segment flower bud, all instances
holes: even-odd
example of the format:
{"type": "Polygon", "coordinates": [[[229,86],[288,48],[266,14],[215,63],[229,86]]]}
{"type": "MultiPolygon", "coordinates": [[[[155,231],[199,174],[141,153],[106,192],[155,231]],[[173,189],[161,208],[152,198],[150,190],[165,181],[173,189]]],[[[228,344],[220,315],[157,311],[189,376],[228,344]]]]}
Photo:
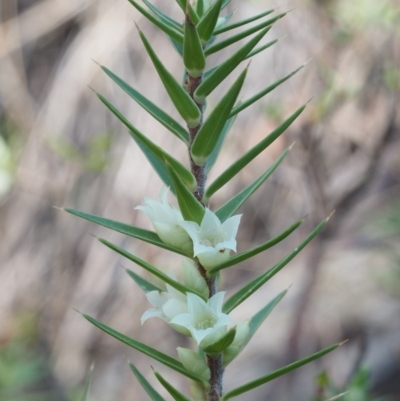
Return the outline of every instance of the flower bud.
{"type": "Polygon", "coordinates": [[[201,355],[192,350],[184,348],[178,347],[177,349],[179,358],[185,369],[194,374],[205,381],[209,380],[211,376],[210,370],[207,364],[201,355]]]}
{"type": "Polygon", "coordinates": [[[183,281],[185,286],[191,289],[200,294],[207,299],[209,295],[209,290],[206,282],[196,267],[193,262],[186,259],[182,259],[183,269],[183,281]]]}

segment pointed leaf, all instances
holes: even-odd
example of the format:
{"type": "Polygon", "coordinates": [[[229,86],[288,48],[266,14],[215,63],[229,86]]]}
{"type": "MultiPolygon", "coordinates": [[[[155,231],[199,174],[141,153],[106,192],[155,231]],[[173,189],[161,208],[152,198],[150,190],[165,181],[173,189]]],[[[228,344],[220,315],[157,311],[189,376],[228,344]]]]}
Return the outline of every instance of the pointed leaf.
{"type": "Polygon", "coordinates": [[[207,42],[211,37],[218,21],[219,15],[222,5],[222,0],[216,0],[201,19],[197,26],[199,36],[203,43],[207,42]]]}
{"type": "Polygon", "coordinates": [[[180,43],[183,43],[183,37],[182,33],[179,32],[178,27],[175,27],[170,24],[168,24],[152,15],[152,14],[139,5],[135,0],[128,0],[139,12],[155,25],[165,33],[169,36],[173,38],[180,43]]]}
{"type": "Polygon", "coordinates": [[[131,270],[130,269],[126,269],[127,274],[133,279],[136,283],[145,293],[153,291],[157,291],[162,292],[163,290],[159,287],[155,285],[147,280],[143,278],[131,270]]]}
{"type": "Polygon", "coordinates": [[[165,163],[166,160],[169,164],[176,172],[184,182],[191,190],[195,190],[197,187],[197,183],[195,178],[191,172],[186,169],[186,167],[155,144],[133,126],[125,116],[105,98],[101,95],[97,94],[98,97],[115,116],[128,128],[131,135],[137,143],[157,173],[167,186],[171,186],[171,179],[166,175],[167,167],[165,163]]]}
{"type": "Polygon", "coordinates": [[[165,400],[151,385],[146,379],[132,363],[128,363],[133,373],[146,392],[149,396],[152,401],[165,401],[165,400]]]}
{"type": "Polygon", "coordinates": [[[144,354],[156,360],[187,377],[196,381],[201,381],[200,379],[191,373],[186,370],[181,363],[181,362],[157,350],[123,334],[115,330],[100,322],[86,314],[82,314],[84,318],[97,327],[103,331],[111,336],[144,354]]]}
{"type": "Polygon", "coordinates": [[[290,372],[315,360],[329,353],[339,347],[342,344],[335,344],[309,356],[293,363],[277,370],[267,375],[261,377],[257,379],[235,389],[230,391],[221,398],[221,401],[225,401],[232,398],[249,391],[264,384],[277,378],[290,372]]]}
{"type": "Polygon", "coordinates": [[[270,175],[274,172],[284,159],[288,153],[290,148],[283,152],[276,162],[271,166],[257,179],[251,184],[243,190],[238,194],[232,198],[215,212],[221,221],[222,222],[224,221],[234,214],[254,192],[263,184],[270,175]]]}
{"type": "Polygon", "coordinates": [[[104,66],[100,66],[103,71],[119,86],[133,99],[159,122],[176,136],[187,144],[189,143],[189,136],[187,130],[183,127],[176,121],[152,102],[146,98],[120,78],[104,66]]]}
{"type": "Polygon", "coordinates": [[[231,117],[236,114],[240,112],[251,105],[258,100],[275,89],[277,87],[286,81],[294,75],[303,68],[306,64],[303,64],[295,70],[283,78],[279,80],[274,83],[247,100],[242,102],[242,103],[234,108],[231,113],[231,117]]]}
{"type": "Polygon", "coordinates": [[[246,56],[256,45],[268,31],[270,28],[268,27],[261,32],[248,42],[228,59],[220,65],[201,83],[194,93],[195,100],[199,103],[203,103],[205,99],[236,67],[243,61],[246,56]]]}
{"type": "Polygon", "coordinates": [[[182,24],[181,24],[175,20],[164,13],[147,0],[143,0],[143,1],[148,7],[150,9],[166,24],[171,26],[183,34],[183,29],[182,24]]]}
{"type": "Polygon", "coordinates": [[[190,401],[190,399],[185,396],[181,393],[174,387],[156,371],[154,371],[154,373],[156,377],[162,385],[168,392],[173,398],[176,401],[190,401]]]}
{"type": "Polygon", "coordinates": [[[224,2],[221,8],[224,9],[227,5],[228,7],[229,3],[233,0],[224,0],[224,2]]]}
{"type": "Polygon", "coordinates": [[[254,56],[278,42],[279,39],[275,39],[275,40],[269,42],[264,45],[257,48],[252,51],[247,55],[245,59],[248,59],[254,56]]]}
{"type": "Polygon", "coordinates": [[[207,189],[205,193],[205,198],[208,199],[217,191],[228,182],[240,171],[257,156],[263,151],[281,135],[305,109],[306,105],[301,107],[287,119],[265,138],[247,152],[239,159],[235,162],[216,179],[207,189]]]}
{"type": "Polygon", "coordinates": [[[234,116],[234,117],[227,120],[224,126],[217,142],[207,161],[206,168],[206,172],[208,173],[211,169],[215,163],[218,157],[226,137],[229,132],[230,129],[234,123],[236,118],[236,116],[234,116]]]}
{"type": "Polygon", "coordinates": [[[225,335],[216,342],[204,348],[203,349],[203,350],[206,354],[213,355],[219,354],[232,344],[236,334],[236,327],[232,327],[229,331],[225,333],[225,335]]]}
{"type": "Polygon", "coordinates": [[[169,276],[150,264],[132,254],[102,238],[97,238],[100,242],[116,252],[121,255],[125,257],[160,279],[174,288],[178,291],[184,294],[188,292],[194,293],[204,299],[202,294],[199,293],[194,290],[187,287],[176,281],[169,276]]]}
{"type": "Polygon", "coordinates": [[[241,349],[234,357],[229,356],[224,352],[223,362],[225,367],[241,353],[245,347],[250,341],[256,332],[275,307],[286,294],[287,290],[282,292],[252,317],[249,322],[249,331],[246,338],[245,342],[242,344],[241,349]]]}
{"type": "Polygon", "coordinates": [[[286,13],[282,13],[273,18],[263,22],[238,34],[232,36],[212,46],[205,50],[205,55],[208,56],[217,52],[248,36],[265,28],[269,26],[286,15],[286,13]]]}
{"type": "Polygon", "coordinates": [[[227,31],[234,29],[252,22],[257,20],[265,16],[270,14],[276,10],[272,9],[256,15],[247,19],[239,21],[235,23],[225,26],[214,31],[214,35],[218,35],[227,31]]]}
{"type": "Polygon", "coordinates": [[[179,254],[185,256],[190,256],[182,250],[178,248],[173,247],[164,243],[155,232],[149,231],[144,229],[129,225],[116,221],[108,219],[95,215],[90,214],[80,211],[72,209],[66,208],[61,210],[63,210],[69,213],[99,225],[103,226],[112,230],[129,236],[171,251],[179,254]]]}
{"type": "Polygon", "coordinates": [[[190,152],[193,159],[196,164],[202,166],[206,163],[207,159],[213,151],[217,144],[221,134],[223,133],[223,128],[234,105],[242,87],[247,73],[247,67],[240,75],[235,82],[211,113],[198,132],[191,146],[190,152]]]}
{"type": "Polygon", "coordinates": [[[89,394],[91,383],[94,368],[94,364],[92,364],[90,368],[86,383],[86,384],[83,396],[81,401],[88,401],[89,399],[89,394]]]}
{"type": "Polygon", "coordinates": [[[195,197],[191,191],[187,188],[173,169],[169,168],[170,175],[172,179],[180,210],[184,219],[188,221],[193,221],[200,224],[203,218],[205,211],[203,206],[195,197]]]}
{"type": "MultiPolygon", "coordinates": [[[[189,5],[190,15],[194,23],[196,24],[198,23],[200,19],[197,13],[189,3],[189,5]]],[[[187,5],[187,0],[176,0],[176,1],[186,15],[187,5]]]]}
{"type": "Polygon", "coordinates": [[[196,78],[202,75],[206,65],[206,62],[202,46],[196,26],[191,19],[188,13],[185,20],[185,32],[184,39],[183,56],[184,64],[190,76],[196,78]]]}
{"type": "Polygon", "coordinates": [[[290,253],[273,267],[269,270],[250,282],[229,298],[226,302],[223,307],[223,312],[228,314],[230,312],[244,301],[262,286],[292,260],[307,245],[322,229],[325,225],[329,219],[329,217],[322,221],[306,238],[303,242],[302,242],[290,253]]]}
{"type": "Polygon", "coordinates": [[[197,0],[197,4],[196,11],[199,17],[201,18],[203,15],[205,10],[204,9],[204,0],[197,0]]]}
{"type": "Polygon", "coordinates": [[[237,254],[232,257],[225,262],[213,268],[208,271],[209,274],[216,274],[217,272],[237,264],[242,262],[272,247],[286,238],[299,227],[304,220],[305,219],[298,221],[277,236],[266,242],[258,246],[246,251],[237,254]]]}
{"type": "Polygon", "coordinates": [[[144,34],[139,29],[139,34],[150,57],[161,79],[168,94],[182,118],[186,121],[189,127],[195,127],[199,124],[201,116],[200,111],[195,103],[189,95],[164,66],[154,51],[144,34]]]}
{"type": "Polygon", "coordinates": [[[167,39],[169,39],[172,45],[177,52],[182,58],[183,56],[183,45],[174,40],[174,39],[170,37],[167,39]]]}

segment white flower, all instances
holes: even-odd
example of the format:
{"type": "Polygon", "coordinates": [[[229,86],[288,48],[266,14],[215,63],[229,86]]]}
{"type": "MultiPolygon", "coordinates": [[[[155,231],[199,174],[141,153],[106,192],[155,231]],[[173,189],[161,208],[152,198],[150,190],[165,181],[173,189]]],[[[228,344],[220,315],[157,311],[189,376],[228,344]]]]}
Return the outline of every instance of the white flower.
{"type": "Polygon", "coordinates": [[[145,206],[138,206],[135,208],[144,212],[151,220],[155,230],[162,241],[166,244],[182,249],[187,252],[191,252],[192,248],[192,242],[187,232],[183,229],[181,225],[184,221],[181,211],[171,206],[168,201],[168,196],[169,188],[163,187],[160,194],[160,201],[147,198],[144,199],[145,206]]]}
{"type": "Polygon", "coordinates": [[[225,292],[218,292],[206,302],[195,294],[187,293],[188,309],[187,313],[183,313],[176,316],[171,320],[171,324],[188,330],[198,345],[209,343],[211,338],[215,341],[222,335],[225,333],[227,324],[234,323],[230,317],[222,312],[222,305],[225,292]]]}
{"type": "Polygon", "coordinates": [[[241,217],[241,214],[228,218],[225,222],[221,223],[217,216],[206,207],[204,216],[200,226],[194,222],[183,222],[182,227],[187,231],[193,242],[193,246],[194,256],[197,257],[205,269],[209,269],[222,263],[229,259],[231,249],[236,252],[236,236],[241,217]]]}
{"type": "Polygon", "coordinates": [[[166,292],[156,291],[151,291],[146,294],[146,297],[150,303],[154,308],[148,310],[142,315],[141,320],[141,325],[148,319],[154,317],[160,318],[168,323],[176,316],[188,311],[187,303],[187,299],[186,295],[178,291],[169,285],[166,285],[167,290],[166,292]]]}

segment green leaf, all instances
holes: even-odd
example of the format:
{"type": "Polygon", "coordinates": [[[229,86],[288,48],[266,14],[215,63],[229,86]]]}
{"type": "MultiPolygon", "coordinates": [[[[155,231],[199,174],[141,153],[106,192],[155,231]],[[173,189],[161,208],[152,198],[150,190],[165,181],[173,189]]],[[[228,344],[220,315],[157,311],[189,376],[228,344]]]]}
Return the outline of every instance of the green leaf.
{"type": "Polygon", "coordinates": [[[185,396],[181,393],[175,388],[165,379],[156,371],[154,371],[154,373],[156,377],[162,385],[168,392],[173,398],[176,401],[190,401],[190,399],[185,396]]]}
{"type": "Polygon", "coordinates": [[[226,393],[221,399],[221,401],[225,401],[232,398],[249,391],[264,384],[277,378],[290,372],[315,360],[329,353],[339,347],[342,344],[340,343],[331,346],[300,360],[288,365],[273,372],[267,375],[261,377],[226,393]]]}
{"type": "Polygon", "coordinates": [[[187,377],[196,381],[201,381],[199,378],[186,370],[181,363],[181,362],[159,351],[136,340],[125,335],[120,333],[86,314],[82,314],[84,318],[97,327],[103,331],[111,336],[144,354],[158,361],[163,364],[187,377]]]}
{"type": "Polygon", "coordinates": [[[277,87],[286,81],[294,75],[303,68],[306,64],[303,64],[295,70],[283,78],[279,80],[274,83],[247,100],[242,102],[242,103],[234,108],[231,113],[231,117],[236,114],[240,112],[251,105],[258,100],[275,89],[277,87]]]}
{"type": "Polygon", "coordinates": [[[195,178],[191,172],[186,169],[186,167],[155,144],[133,126],[125,116],[105,98],[101,95],[97,94],[98,97],[113,114],[128,128],[131,135],[139,146],[154,169],[167,186],[171,186],[171,180],[166,173],[168,171],[165,162],[166,160],[172,168],[173,168],[187,186],[194,191],[197,187],[197,183],[195,178]]]}
{"type": "Polygon", "coordinates": [[[126,269],[127,274],[133,279],[136,283],[145,293],[153,291],[157,291],[162,292],[163,290],[159,287],[155,285],[129,269],[126,269]]]}
{"type": "Polygon", "coordinates": [[[183,43],[183,37],[182,33],[179,32],[178,28],[166,23],[163,21],[155,17],[150,13],[142,7],[134,0],[128,0],[139,12],[155,25],[165,33],[169,36],[175,39],[178,43],[183,43]]]}
{"type": "Polygon", "coordinates": [[[212,195],[228,182],[249,163],[279,137],[295,120],[303,111],[307,105],[303,105],[287,119],[265,138],[247,152],[239,159],[235,162],[216,179],[207,189],[205,193],[205,199],[210,199],[212,195]]]}
{"type": "Polygon", "coordinates": [[[183,56],[183,45],[174,40],[174,39],[170,37],[167,39],[169,39],[171,43],[174,48],[182,58],[183,56]]]}
{"type": "Polygon", "coordinates": [[[209,270],[208,273],[212,275],[217,273],[217,272],[242,262],[272,247],[286,238],[300,226],[304,219],[298,221],[285,230],[277,236],[266,242],[258,246],[246,251],[240,253],[235,255],[229,259],[225,262],[209,270]]]}
{"type": "Polygon", "coordinates": [[[169,168],[170,175],[172,179],[180,210],[184,219],[188,221],[192,221],[196,222],[200,224],[203,218],[205,211],[203,206],[195,197],[191,191],[187,188],[173,169],[169,168]]]}
{"type": "Polygon", "coordinates": [[[217,144],[233,107],[243,85],[248,69],[246,68],[221,100],[214,109],[201,127],[194,140],[191,146],[190,152],[193,159],[196,164],[202,166],[206,163],[207,159],[213,151],[217,144]]]}
{"type": "Polygon", "coordinates": [[[241,346],[241,350],[233,356],[229,356],[224,352],[223,362],[225,367],[241,353],[245,347],[250,341],[256,332],[275,307],[286,294],[287,290],[282,292],[271,301],[251,318],[249,322],[249,331],[246,338],[244,342],[241,346]]]}
{"type": "Polygon", "coordinates": [[[165,401],[165,400],[151,385],[146,379],[132,363],[128,363],[133,373],[146,392],[149,396],[152,401],[165,401]]]}
{"type": "Polygon", "coordinates": [[[271,28],[267,27],[261,32],[248,42],[236,52],[228,59],[220,65],[204,80],[194,92],[194,97],[197,103],[203,103],[205,99],[216,87],[220,85],[225,78],[242,62],[246,56],[256,45],[268,31],[271,28]]]}
{"type": "Polygon", "coordinates": [[[231,1],[232,0],[224,0],[224,2],[221,8],[222,9],[223,9],[227,6],[228,6],[231,1]]]}
{"type": "Polygon", "coordinates": [[[268,27],[281,18],[286,15],[286,13],[282,13],[273,18],[263,22],[238,34],[231,36],[224,40],[212,46],[205,50],[205,55],[208,56],[217,52],[250,35],[264,28],[268,27]]]}
{"type": "Polygon", "coordinates": [[[227,31],[234,29],[252,22],[272,13],[276,9],[272,9],[270,10],[269,10],[249,18],[244,20],[239,21],[235,23],[225,26],[214,31],[214,35],[218,35],[227,31]]]}
{"type": "Polygon", "coordinates": [[[112,220],[73,209],[66,208],[64,209],[60,209],[76,216],[118,232],[140,240],[174,252],[184,256],[190,256],[182,250],[166,244],[160,239],[158,235],[154,232],[112,220]]]}
{"type": "Polygon", "coordinates": [[[290,150],[292,148],[288,148],[288,149],[284,151],[275,163],[271,166],[258,178],[254,182],[244,189],[239,193],[228,201],[215,212],[221,221],[222,222],[224,221],[234,214],[254,192],[263,184],[270,175],[274,172],[284,159],[290,150]]]}
{"type": "MultiPolygon", "coordinates": [[[[197,13],[189,3],[189,5],[190,15],[194,23],[196,24],[198,23],[200,19],[197,13]]],[[[187,5],[187,0],[176,0],[176,1],[186,15],[187,5]]]]}
{"type": "Polygon", "coordinates": [[[100,66],[103,71],[134,100],[166,128],[183,141],[187,144],[189,143],[189,135],[186,129],[183,127],[168,114],[166,113],[153,103],[146,98],[120,78],[104,66],[100,66]]]}
{"type": "Polygon", "coordinates": [[[211,355],[215,355],[219,354],[232,344],[236,334],[236,327],[232,327],[228,332],[226,332],[224,336],[214,343],[207,346],[207,347],[203,348],[203,351],[207,354],[211,355]]]}
{"type": "Polygon", "coordinates": [[[305,240],[298,245],[295,249],[268,271],[264,273],[246,285],[233,295],[227,300],[223,307],[223,312],[228,314],[230,312],[244,301],[262,286],[270,279],[276,274],[294,258],[322,229],[328,221],[329,217],[324,220],[307,236],[305,240]]]}
{"type": "Polygon", "coordinates": [[[222,0],[216,0],[201,19],[197,26],[199,36],[202,42],[205,43],[210,39],[216,26],[219,16],[221,9],[222,4],[222,0]]]}
{"type": "Polygon", "coordinates": [[[183,29],[182,24],[181,24],[164,13],[147,0],[143,0],[144,3],[166,24],[171,26],[183,34],[183,29]]]}
{"type": "Polygon", "coordinates": [[[196,78],[202,75],[206,65],[206,62],[202,46],[196,26],[191,19],[189,14],[186,14],[185,25],[184,45],[183,50],[183,56],[184,64],[190,76],[196,78]]]}
{"type": "Polygon", "coordinates": [[[100,242],[116,252],[121,255],[125,257],[160,279],[174,288],[178,291],[186,295],[187,291],[188,292],[194,293],[204,299],[203,295],[199,293],[194,290],[187,287],[176,281],[169,276],[150,264],[132,254],[102,238],[97,238],[100,242]]]}
{"type": "Polygon", "coordinates": [[[197,4],[196,11],[199,17],[202,17],[204,13],[204,0],[197,0],[197,4]]]}
{"type": "Polygon", "coordinates": [[[236,116],[233,117],[228,120],[227,120],[224,126],[216,144],[207,161],[206,167],[206,169],[207,174],[211,169],[215,163],[218,157],[222,147],[225,139],[230,129],[234,123],[236,118],[236,116]]]}
{"type": "Polygon", "coordinates": [[[255,49],[248,54],[245,59],[248,59],[256,55],[266,49],[278,42],[279,39],[274,39],[276,40],[271,41],[260,47],[255,49]]]}
{"type": "Polygon", "coordinates": [[[189,127],[195,127],[199,124],[201,116],[199,108],[197,106],[190,96],[165,67],[160,60],[154,51],[144,34],[139,29],[139,34],[150,57],[161,79],[168,94],[182,118],[186,121],[189,127]]]}
{"type": "Polygon", "coordinates": [[[81,401],[88,401],[89,399],[89,394],[91,383],[94,368],[94,364],[92,364],[90,368],[88,376],[85,387],[84,393],[81,401]]]}

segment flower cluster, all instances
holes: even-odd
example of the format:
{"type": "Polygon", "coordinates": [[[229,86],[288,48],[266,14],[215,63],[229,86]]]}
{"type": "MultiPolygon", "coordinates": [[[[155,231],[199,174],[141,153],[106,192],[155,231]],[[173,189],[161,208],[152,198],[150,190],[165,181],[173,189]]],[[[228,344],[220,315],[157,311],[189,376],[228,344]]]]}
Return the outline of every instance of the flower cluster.
{"type": "MultiPolygon", "coordinates": [[[[141,320],[142,324],[151,317],[157,317],[165,321],[177,331],[192,337],[200,347],[205,347],[218,341],[227,331],[227,326],[234,321],[226,314],[221,311],[225,292],[218,292],[209,298],[209,290],[206,282],[194,264],[188,260],[183,260],[183,284],[189,291],[185,294],[167,284],[166,291],[151,291],[146,294],[148,300],[153,307],[143,314],[141,320]]],[[[162,188],[159,201],[145,198],[143,206],[135,207],[147,214],[161,240],[167,244],[184,250],[188,255],[198,259],[199,263],[207,270],[224,262],[230,257],[230,251],[236,251],[236,236],[241,216],[233,216],[222,223],[213,212],[206,208],[200,225],[192,221],[185,221],[180,211],[169,204],[168,199],[168,188],[162,188]]]]}

